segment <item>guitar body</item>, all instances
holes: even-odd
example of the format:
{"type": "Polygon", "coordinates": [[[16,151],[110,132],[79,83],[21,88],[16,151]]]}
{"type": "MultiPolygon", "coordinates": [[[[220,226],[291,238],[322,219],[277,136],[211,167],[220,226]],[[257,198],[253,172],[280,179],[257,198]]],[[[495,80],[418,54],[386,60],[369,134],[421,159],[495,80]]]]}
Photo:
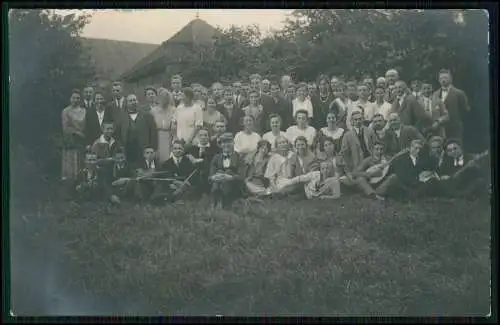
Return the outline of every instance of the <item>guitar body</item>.
{"type": "Polygon", "coordinates": [[[405,149],[404,149],[392,157],[389,161],[380,163],[373,166],[367,169],[366,172],[370,173],[380,169],[383,168],[380,175],[378,176],[374,176],[369,179],[369,183],[372,184],[376,184],[386,177],[389,171],[391,163],[397,158],[402,155],[408,152],[409,148],[405,149]]]}

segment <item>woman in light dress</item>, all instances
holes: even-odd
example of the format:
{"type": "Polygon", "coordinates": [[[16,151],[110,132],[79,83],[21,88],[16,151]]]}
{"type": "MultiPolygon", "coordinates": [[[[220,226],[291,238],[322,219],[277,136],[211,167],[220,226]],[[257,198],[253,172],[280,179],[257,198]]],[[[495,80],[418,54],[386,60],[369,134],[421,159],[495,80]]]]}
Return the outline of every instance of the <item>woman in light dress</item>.
{"type": "Polygon", "coordinates": [[[252,115],[248,115],[243,117],[243,130],[237,133],[234,138],[234,151],[241,155],[244,158],[248,154],[249,154],[257,149],[258,142],[261,140],[261,136],[256,132],[254,132],[254,127],[255,121],[252,115]]]}
{"type": "Polygon", "coordinates": [[[302,136],[306,138],[308,143],[311,148],[316,137],[316,129],[308,124],[309,119],[308,112],[304,110],[300,110],[295,113],[296,124],[289,127],[286,132],[286,136],[291,143],[295,143],[295,139],[299,136],[302,136]]]}
{"type": "Polygon", "coordinates": [[[332,138],[335,142],[336,152],[340,151],[341,141],[344,133],[344,129],[338,126],[335,114],[333,112],[329,112],[326,117],[326,122],[327,126],[320,129],[316,137],[314,145],[315,152],[317,155],[324,151],[324,140],[328,137],[332,138]]]}
{"type": "Polygon", "coordinates": [[[162,87],[158,92],[158,97],[159,105],[151,111],[156,123],[158,131],[158,159],[162,162],[166,161],[170,157],[172,141],[174,140],[176,135],[175,124],[173,121],[176,110],[172,93],[162,87]]]}
{"type": "Polygon", "coordinates": [[[145,94],[146,104],[147,102],[145,109],[146,111],[151,113],[156,110],[157,110],[159,106],[158,101],[158,92],[156,88],[152,86],[148,86],[146,87],[145,88],[145,94]]]}
{"type": "Polygon", "coordinates": [[[217,104],[215,96],[213,94],[209,94],[204,104],[203,115],[203,127],[207,128],[208,130],[212,131],[216,122],[225,119],[225,118],[222,113],[220,113],[217,109],[217,104]]]}
{"type": "Polygon", "coordinates": [[[80,106],[81,100],[81,96],[78,90],[74,90],[70,98],[70,105],[62,111],[63,148],[62,153],[62,180],[67,180],[74,181],[79,173],[85,146],[85,134],[84,136],[86,109],[80,106]]]}

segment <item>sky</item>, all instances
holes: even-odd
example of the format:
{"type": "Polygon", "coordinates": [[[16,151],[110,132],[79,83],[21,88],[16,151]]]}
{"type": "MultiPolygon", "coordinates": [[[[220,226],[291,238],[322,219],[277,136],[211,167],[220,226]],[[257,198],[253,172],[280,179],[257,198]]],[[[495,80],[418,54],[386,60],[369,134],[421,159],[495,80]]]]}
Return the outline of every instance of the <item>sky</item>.
{"type": "MultiPolygon", "coordinates": [[[[89,24],[85,28],[82,34],[83,37],[130,41],[134,42],[159,44],[167,40],[196,17],[197,10],[191,9],[155,9],[151,10],[118,11],[112,10],[99,10],[94,12],[89,24]]],[[[272,29],[278,29],[282,27],[287,16],[292,10],[267,10],[203,9],[199,11],[199,18],[214,26],[226,28],[232,25],[243,26],[257,24],[264,35],[272,29]]],[[[66,10],[58,10],[62,13],[66,10]]]]}

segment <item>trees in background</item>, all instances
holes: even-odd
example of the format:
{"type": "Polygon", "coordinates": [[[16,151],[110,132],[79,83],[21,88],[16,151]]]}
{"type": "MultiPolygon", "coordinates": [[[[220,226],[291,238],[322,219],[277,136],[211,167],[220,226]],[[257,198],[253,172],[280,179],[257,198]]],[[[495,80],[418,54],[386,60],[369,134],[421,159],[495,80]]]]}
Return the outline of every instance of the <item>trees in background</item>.
{"type": "MultiPolygon", "coordinates": [[[[33,169],[40,173],[59,173],[58,139],[61,134],[61,112],[68,105],[71,90],[75,88],[81,89],[84,83],[93,78],[93,68],[87,55],[81,46],[79,35],[82,29],[88,21],[88,15],[70,15],[64,16],[56,15],[53,11],[32,9],[27,10],[11,9],[8,16],[9,26],[9,68],[10,82],[9,86],[10,116],[10,138],[12,161],[14,162],[17,157],[27,163],[36,163],[33,169]],[[16,156],[22,152],[22,156],[16,156]]],[[[15,163],[13,168],[20,164],[15,163]]]]}

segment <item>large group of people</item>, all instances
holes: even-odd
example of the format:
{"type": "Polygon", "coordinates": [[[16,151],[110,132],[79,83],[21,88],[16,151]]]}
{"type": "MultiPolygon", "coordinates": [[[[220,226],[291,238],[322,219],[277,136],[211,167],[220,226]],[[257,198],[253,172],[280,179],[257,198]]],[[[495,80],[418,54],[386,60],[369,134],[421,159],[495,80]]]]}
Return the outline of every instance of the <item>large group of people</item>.
{"type": "Polygon", "coordinates": [[[248,82],[235,81],[228,86],[216,81],[208,89],[197,82],[187,87],[180,74],[171,78],[170,88],[148,86],[144,90],[144,103],[139,103],[137,94],[124,94],[122,82],[113,82],[110,95],[92,86],[72,92],[69,105],[62,112],[64,143],[62,158],[62,176],[80,199],[107,200],[117,204],[125,199],[162,203],[210,196],[213,207],[228,207],[239,197],[303,196],[308,199],[335,199],[345,194],[359,192],[374,199],[383,201],[388,198],[432,196],[460,196],[469,197],[485,193],[490,185],[488,170],[480,165],[488,152],[474,156],[466,153],[462,149],[463,119],[469,108],[466,94],[452,85],[451,72],[443,69],[437,74],[440,88],[434,91],[431,83],[414,80],[409,87],[392,68],[382,77],[374,78],[367,76],[358,81],[338,76],[329,77],[322,75],[314,82],[295,82],[286,74],[276,81],[265,80],[258,74],[251,75],[248,82]]]}

